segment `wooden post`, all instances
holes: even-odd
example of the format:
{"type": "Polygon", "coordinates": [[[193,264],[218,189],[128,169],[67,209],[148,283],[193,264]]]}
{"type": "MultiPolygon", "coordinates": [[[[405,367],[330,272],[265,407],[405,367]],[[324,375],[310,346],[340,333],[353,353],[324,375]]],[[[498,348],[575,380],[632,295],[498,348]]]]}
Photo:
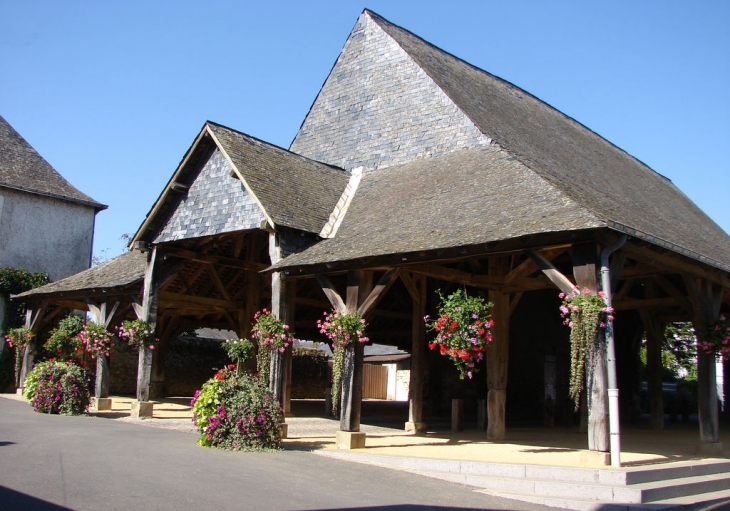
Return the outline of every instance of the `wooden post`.
{"type": "MultiPolygon", "coordinates": [[[[140,319],[151,324],[152,329],[156,330],[159,292],[159,288],[158,275],[161,257],[156,246],[149,252],[145,273],[143,291],[142,304],[139,316],[140,319]]],[[[151,378],[153,349],[146,347],[139,351],[137,382],[137,390],[136,397],[138,402],[145,402],[149,401],[149,389],[151,378]]]]}
{"type": "MultiPolygon", "coordinates": [[[[715,355],[706,353],[698,347],[697,352],[698,390],[698,409],[700,432],[700,452],[710,454],[722,453],[722,444],[719,440],[719,426],[715,355]]],[[[722,288],[712,285],[708,280],[686,276],[685,281],[692,302],[693,324],[699,342],[704,340],[709,324],[717,318],[721,304],[722,288]]]]}
{"type": "MultiPolygon", "coordinates": [[[[506,433],[505,423],[507,379],[508,375],[509,345],[510,295],[496,290],[489,290],[489,300],[493,305],[491,313],[494,324],[492,328],[492,341],[489,346],[486,353],[488,394],[487,395],[487,439],[491,441],[499,441],[504,440],[506,433]]],[[[503,258],[495,258],[489,260],[489,275],[504,275],[506,262],[503,258]]]]}
{"type": "Polygon", "coordinates": [[[662,376],[663,368],[661,354],[661,345],[663,329],[661,323],[653,313],[643,308],[640,313],[646,336],[647,382],[650,412],[650,418],[649,425],[652,430],[664,430],[664,410],[662,376]]]}
{"type": "MultiPolygon", "coordinates": [[[[606,367],[605,335],[601,329],[597,334],[595,347],[588,354],[585,365],[586,383],[586,393],[588,408],[588,439],[589,449],[594,451],[609,452],[610,448],[609,435],[608,400],[608,377],[606,367]]],[[[599,287],[597,275],[598,271],[598,246],[592,242],[573,245],[573,272],[577,285],[582,288],[588,288],[594,293],[598,293],[599,287]]]]}
{"type": "MultiPolygon", "coordinates": [[[[361,416],[364,346],[358,342],[353,342],[346,347],[343,367],[342,390],[340,411],[340,430],[347,432],[359,432],[361,416]]],[[[365,301],[372,286],[372,275],[361,271],[349,271],[345,306],[348,313],[358,310],[358,306],[365,301]]]]}
{"type": "Polygon", "coordinates": [[[423,413],[423,399],[424,377],[426,366],[426,358],[425,353],[426,337],[424,316],[426,312],[426,277],[418,275],[401,274],[401,278],[410,294],[413,302],[412,307],[412,338],[409,395],[409,419],[405,426],[406,431],[418,434],[425,432],[427,428],[422,419],[423,413]]]}
{"type": "MultiPolygon", "coordinates": [[[[282,393],[283,409],[285,414],[291,413],[292,375],[293,351],[293,345],[290,345],[284,352],[282,393]]],[[[296,281],[285,281],[285,287],[287,299],[286,324],[291,325],[295,324],[295,315],[296,281]]]]}
{"type": "Polygon", "coordinates": [[[464,402],[463,398],[452,398],[451,423],[451,432],[459,432],[463,431],[464,411],[464,402]]]}
{"type": "MultiPolygon", "coordinates": [[[[291,286],[286,283],[282,280],[280,272],[273,272],[271,276],[271,287],[272,291],[271,300],[271,308],[272,312],[282,323],[286,324],[290,323],[289,315],[291,311],[289,303],[293,298],[290,292],[291,286]]],[[[284,394],[285,384],[285,366],[286,352],[280,352],[277,350],[272,350],[269,380],[269,388],[284,410],[285,406],[285,398],[284,394]]],[[[269,252],[271,263],[274,264],[281,260],[280,233],[269,233],[269,252]]]]}
{"type": "MultiPolygon", "coordinates": [[[[109,306],[110,302],[104,301],[98,304],[91,299],[87,299],[87,306],[93,323],[104,326],[104,328],[108,330],[113,319],[120,305],[119,301],[115,301],[111,308],[109,306]]],[[[104,355],[99,355],[97,359],[96,369],[95,392],[95,396],[97,399],[109,397],[110,378],[108,357],[104,355]]]]}
{"type": "MultiPolygon", "coordinates": [[[[47,306],[47,302],[43,302],[39,308],[26,310],[25,328],[29,329],[36,335],[40,326],[40,320],[44,314],[47,306]]],[[[33,369],[34,359],[34,350],[30,342],[25,349],[17,388],[24,388],[24,382],[29,372],[33,369]]]]}

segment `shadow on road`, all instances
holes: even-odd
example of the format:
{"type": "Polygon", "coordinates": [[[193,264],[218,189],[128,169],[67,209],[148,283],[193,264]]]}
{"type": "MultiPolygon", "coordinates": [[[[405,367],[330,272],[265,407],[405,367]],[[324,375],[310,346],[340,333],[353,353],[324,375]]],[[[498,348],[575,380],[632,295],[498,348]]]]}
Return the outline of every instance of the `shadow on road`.
{"type": "Polygon", "coordinates": [[[1,486],[0,487],[0,501],[3,509],[18,511],[56,511],[71,510],[69,508],[45,501],[17,491],[1,486]]]}

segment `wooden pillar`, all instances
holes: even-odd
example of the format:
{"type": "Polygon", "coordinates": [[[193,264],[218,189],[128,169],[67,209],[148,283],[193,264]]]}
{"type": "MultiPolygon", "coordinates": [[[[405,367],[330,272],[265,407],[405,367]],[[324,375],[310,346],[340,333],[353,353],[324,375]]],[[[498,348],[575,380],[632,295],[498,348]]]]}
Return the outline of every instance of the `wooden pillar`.
{"type": "Polygon", "coordinates": [[[650,418],[649,425],[652,430],[664,430],[664,410],[662,376],[663,368],[662,364],[661,347],[663,332],[663,326],[653,312],[642,309],[640,313],[646,335],[647,382],[650,412],[650,418]]]}
{"type": "MultiPolygon", "coordinates": [[[[41,321],[47,307],[47,302],[43,302],[38,308],[26,310],[25,328],[29,329],[33,334],[37,334],[38,330],[40,329],[41,321]]],[[[25,347],[19,380],[17,383],[18,388],[24,388],[24,381],[29,372],[33,369],[35,352],[34,349],[32,341],[25,347]]]]}
{"type": "MultiPolygon", "coordinates": [[[[145,272],[143,291],[142,304],[138,314],[138,318],[151,324],[152,329],[156,330],[157,320],[159,289],[159,274],[161,259],[157,246],[148,253],[148,257],[145,272]]],[[[141,402],[145,402],[149,401],[149,396],[152,367],[153,349],[146,347],[139,351],[138,366],[136,399],[141,402]]]]}
{"type": "MultiPolygon", "coordinates": [[[[609,438],[608,399],[608,382],[605,338],[604,331],[599,329],[594,348],[589,351],[585,365],[587,406],[588,410],[588,442],[590,450],[605,452],[610,451],[609,438]]],[[[597,293],[600,288],[598,281],[598,264],[599,250],[597,245],[593,243],[586,243],[573,245],[573,272],[577,286],[590,289],[593,293],[597,293]]]]}
{"type": "MultiPolygon", "coordinates": [[[[108,330],[113,319],[119,308],[119,301],[114,301],[110,308],[111,301],[104,301],[100,303],[95,303],[92,299],[87,299],[87,306],[93,323],[104,326],[104,328],[108,330]]],[[[95,398],[109,398],[109,393],[110,381],[108,357],[100,354],[97,358],[95,388],[95,398]]]]}
{"type": "MultiPolygon", "coordinates": [[[[358,342],[353,342],[346,347],[343,368],[342,389],[340,411],[340,430],[348,432],[359,432],[360,428],[362,399],[364,345],[358,342]]],[[[359,305],[365,301],[372,286],[372,275],[363,271],[349,271],[348,276],[345,309],[347,313],[357,311],[359,305]]]]}
{"type": "MultiPolygon", "coordinates": [[[[722,444],[719,439],[718,397],[717,392],[715,354],[706,354],[698,346],[697,353],[698,391],[698,409],[700,433],[700,451],[704,453],[722,453],[722,444]]],[[[689,292],[693,310],[693,325],[699,342],[704,340],[708,326],[718,317],[721,301],[721,287],[713,286],[708,280],[687,276],[684,281],[689,292]]]]}
{"type": "MultiPolygon", "coordinates": [[[[287,368],[291,366],[291,357],[292,349],[287,349],[283,353],[273,349],[271,360],[269,379],[269,387],[285,412],[290,408],[290,393],[286,392],[288,384],[287,379],[287,368]]],[[[271,311],[284,324],[291,325],[293,321],[294,299],[295,287],[292,281],[284,282],[279,271],[271,274],[271,287],[272,291],[271,300],[271,311]]],[[[272,264],[281,261],[280,233],[270,233],[269,240],[269,253],[272,264]]]]}
{"type": "Polygon", "coordinates": [[[426,313],[426,290],[427,278],[421,275],[404,275],[400,275],[412,299],[412,338],[409,395],[409,419],[405,426],[406,431],[417,433],[422,433],[426,431],[426,425],[423,421],[423,394],[426,365],[426,334],[424,317],[426,313]]]}
{"type": "MultiPolygon", "coordinates": [[[[486,352],[487,376],[487,385],[488,389],[487,400],[487,439],[491,441],[503,441],[506,433],[505,422],[507,377],[508,377],[509,341],[510,296],[497,290],[489,290],[489,300],[494,305],[491,312],[494,323],[492,330],[492,340],[486,352]]],[[[490,258],[489,263],[489,275],[504,275],[506,262],[503,258],[490,258]]]]}

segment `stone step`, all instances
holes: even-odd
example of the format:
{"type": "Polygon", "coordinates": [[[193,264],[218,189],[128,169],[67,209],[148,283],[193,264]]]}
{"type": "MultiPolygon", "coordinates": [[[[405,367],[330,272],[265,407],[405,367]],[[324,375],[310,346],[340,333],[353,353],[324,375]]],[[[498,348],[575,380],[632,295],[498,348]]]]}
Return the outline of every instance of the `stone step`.
{"type": "Polygon", "coordinates": [[[666,481],[655,481],[633,485],[615,485],[553,480],[549,481],[537,479],[500,477],[418,470],[419,475],[440,479],[483,489],[547,497],[562,497],[568,495],[583,500],[632,504],[644,503],[717,491],[730,490],[730,474],[715,474],[691,477],[666,481]]]}
{"type": "Polygon", "coordinates": [[[483,492],[513,499],[567,509],[589,510],[596,509],[669,509],[722,498],[730,491],[730,462],[725,460],[700,460],[695,463],[653,468],[590,469],[578,468],[413,458],[330,451],[326,455],[403,470],[429,477],[474,487],[483,492]]]}
{"type": "Polygon", "coordinates": [[[629,504],[625,503],[609,503],[592,500],[566,497],[548,497],[537,495],[517,494],[492,490],[477,490],[478,492],[493,496],[530,503],[538,504],[561,509],[568,509],[578,511],[679,511],[720,509],[718,505],[730,503],[730,491],[726,490],[699,494],[671,499],[667,499],[653,502],[629,504]]]}

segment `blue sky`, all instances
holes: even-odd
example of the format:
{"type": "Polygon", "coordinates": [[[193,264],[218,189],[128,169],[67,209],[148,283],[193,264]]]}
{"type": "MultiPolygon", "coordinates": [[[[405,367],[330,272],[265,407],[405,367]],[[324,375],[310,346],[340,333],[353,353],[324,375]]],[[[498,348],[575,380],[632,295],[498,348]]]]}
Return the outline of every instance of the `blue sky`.
{"type": "Polygon", "coordinates": [[[727,204],[730,183],[730,1],[621,1],[599,2],[557,1],[368,1],[199,1],[175,0],[109,2],[0,0],[0,114],[75,187],[110,207],[97,216],[95,254],[108,258],[123,251],[122,233],[134,233],[205,121],[212,120],[287,149],[362,9],[366,7],[449,52],[528,91],[593,130],[670,179],[726,231],[730,233],[730,209],[727,204]]]}

